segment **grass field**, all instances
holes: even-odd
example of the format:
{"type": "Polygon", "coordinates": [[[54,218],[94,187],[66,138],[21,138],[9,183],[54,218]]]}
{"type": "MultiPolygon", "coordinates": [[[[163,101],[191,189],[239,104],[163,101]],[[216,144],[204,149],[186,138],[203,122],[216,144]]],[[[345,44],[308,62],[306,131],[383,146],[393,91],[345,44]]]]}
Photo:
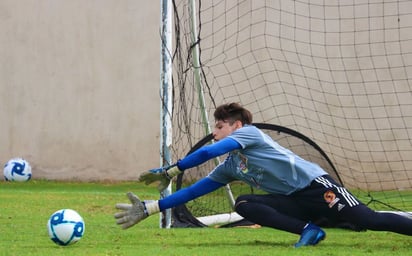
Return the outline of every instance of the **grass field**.
{"type": "Polygon", "coordinates": [[[36,180],[32,180],[26,183],[20,183],[0,182],[0,255],[74,255],[78,256],[107,255],[235,255],[364,255],[412,255],[412,237],[386,232],[377,232],[369,231],[360,233],[336,229],[326,229],[327,239],[316,246],[294,249],[293,244],[298,240],[298,236],[284,232],[267,228],[254,229],[246,228],[199,228],[159,229],[159,215],[152,216],[135,226],[127,230],[120,229],[115,223],[113,215],[116,211],[113,206],[118,202],[128,202],[125,195],[126,191],[133,191],[143,199],[156,199],[158,194],[154,186],[145,186],[139,183],[124,182],[120,183],[97,183],[63,182],[36,180]],[[63,208],[70,208],[79,212],[85,220],[85,235],[78,243],[64,247],[57,246],[48,238],[46,224],[49,217],[53,212],[63,208]]]}

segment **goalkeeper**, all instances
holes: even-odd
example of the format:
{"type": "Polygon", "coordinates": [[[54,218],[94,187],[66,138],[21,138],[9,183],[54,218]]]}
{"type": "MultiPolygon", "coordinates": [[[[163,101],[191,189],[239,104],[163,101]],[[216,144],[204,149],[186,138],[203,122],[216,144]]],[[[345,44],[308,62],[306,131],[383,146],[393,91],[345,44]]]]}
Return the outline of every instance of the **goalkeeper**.
{"type": "Polygon", "coordinates": [[[264,195],[242,195],[237,198],[234,208],[236,212],[247,220],[257,224],[297,234],[301,237],[295,245],[297,247],[317,244],[326,237],[325,231],[312,222],[321,219],[325,219],[332,223],[336,223],[344,221],[364,230],[389,231],[412,236],[412,219],[393,213],[374,211],[362,203],[343,187],[332,179],[321,167],[300,157],[277,143],[259,129],[252,125],[252,114],[236,102],[219,106],[214,112],[215,124],[213,136],[216,143],[204,146],[179,161],[174,165],[147,172],[141,175],[140,180],[148,184],[156,181],[160,181],[158,188],[161,192],[168,186],[171,179],[185,170],[203,163],[215,157],[229,153],[226,159],[205,177],[188,187],[180,190],[162,199],[154,201],[142,201],[130,191],[127,195],[132,204],[117,204],[115,208],[122,210],[114,215],[118,223],[125,229],[130,227],[151,215],[182,204],[220,188],[233,181],[239,180],[268,193],[264,195]]]}

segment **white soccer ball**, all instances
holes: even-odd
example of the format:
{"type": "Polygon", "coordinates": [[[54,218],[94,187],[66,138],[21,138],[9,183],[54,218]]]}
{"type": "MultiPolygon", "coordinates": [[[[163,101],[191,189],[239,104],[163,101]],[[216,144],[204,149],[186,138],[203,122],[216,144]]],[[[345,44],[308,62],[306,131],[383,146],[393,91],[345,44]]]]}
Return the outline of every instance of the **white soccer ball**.
{"type": "Polygon", "coordinates": [[[48,232],[50,239],[55,243],[61,246],[66,246],[75,243],[83,237],[85,229],[85,224],[83,218],[75,211],[71,209],[62,209],[53,213],[50,217],[47,224],[48,232]]]}
{"type": "Polygon", "coordinates": [[[30,180],[32,175],[32,170],[30,164],[25,159],[21,158],[13,158],[6,163],[4,167],[4,177],[6,181],[17,181],[22,182],[30,180]]]}

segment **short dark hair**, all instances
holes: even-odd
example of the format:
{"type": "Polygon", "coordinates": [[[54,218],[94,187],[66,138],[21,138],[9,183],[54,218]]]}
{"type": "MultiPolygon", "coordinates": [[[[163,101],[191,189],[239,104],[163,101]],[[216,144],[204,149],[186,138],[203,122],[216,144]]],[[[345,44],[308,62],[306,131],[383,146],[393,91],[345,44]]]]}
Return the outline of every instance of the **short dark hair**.
{"type": "Polygon", "coordinates": [[[232,124],[234,122],[238,120],[241,121],[242,125],[249,124],[253,123],[252,122],[252,116],[251,112],[243,107],[238,103],[227,103],[229,104],[224,104],[217,107],[214,113],[214,117],[216,121],[221,120],[228,121],[232,124]]]}

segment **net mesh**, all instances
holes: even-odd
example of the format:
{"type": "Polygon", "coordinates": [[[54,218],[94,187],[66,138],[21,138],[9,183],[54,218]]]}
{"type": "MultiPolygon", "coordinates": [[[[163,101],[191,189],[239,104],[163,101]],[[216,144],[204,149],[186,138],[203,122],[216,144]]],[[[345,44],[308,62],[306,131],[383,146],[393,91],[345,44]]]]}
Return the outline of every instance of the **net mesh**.
{"type": "MultiPolygon", "coordinates": [[[[173,156],[176,160],[186,154],[207,133],[202,118],[202,110],[211,118],[216,105],[230,102],[239,102],[253,113],[254,122],[275,124],[290,128],[303,134],[317,143],[335,166],[344,185],[376,208],[386,208],[386,204],[410,211],[412,206],[412,118],[412,2],[407,0],[366,0],[338,1],[310,0],[245,1],[223,0],[197,1],[195,9],[197,25],[192,29],[189,1],[174,0],[174,21],[173,82],[174,86],[173,121],[173,156]],[[195,73],[199,70],[206,109],[200,108],[195,73]],[[193,66],[193,50],[197,46],[200,50],[200,67],[193,66]],[[193,40],[192,31],[197,31],[193,40]]],[[[190,179],[188,171],[188,180],[197,179],[199,174],[190,179]]],[[[209,118],[209,122],[213,125],[214,120],[209,118]]]]}

